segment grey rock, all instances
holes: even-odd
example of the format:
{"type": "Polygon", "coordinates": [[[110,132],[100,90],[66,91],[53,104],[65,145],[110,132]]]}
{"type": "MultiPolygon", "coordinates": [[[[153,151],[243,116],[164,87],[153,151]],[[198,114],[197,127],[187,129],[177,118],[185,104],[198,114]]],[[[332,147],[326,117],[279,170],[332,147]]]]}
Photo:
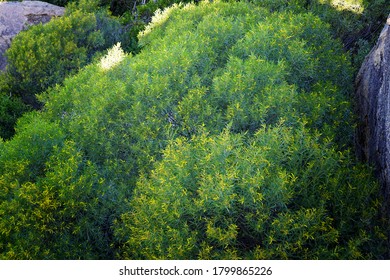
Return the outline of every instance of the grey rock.
{"type": "Polygon", "coordinates": [[[376,173],[382,185],[383,191],[385,197],[387,212],[390,208],[390,15],[385,25],[375,46],[367,56],[362,65],[356,79],[356,107],[358,118],[357,135],[356,140],[358,149],[358,154],[361,159],[370,163],[375,167],[376,173]]]}
{"type": "Polygon", "coordinates": [[[6,65],[6,59],[4,56],[5,51],[9,48],[13,37],[17,35],[21,31],[26,29],[32,25],[35,25],[41,23],[47,23],[53,17],[63,16],[65,10],[63,7],[59,7],[55,5],[39,1],[24,1],[22,2],[0,2],[0,70],[4,70],[6,65]]]}

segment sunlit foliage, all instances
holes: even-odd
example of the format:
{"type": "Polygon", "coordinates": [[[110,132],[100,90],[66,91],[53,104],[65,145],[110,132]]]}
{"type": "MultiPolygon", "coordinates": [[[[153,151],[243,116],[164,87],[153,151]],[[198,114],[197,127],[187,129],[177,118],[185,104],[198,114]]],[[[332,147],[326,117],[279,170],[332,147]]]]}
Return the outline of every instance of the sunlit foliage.
{"type": "Polygon", "coordinates": [[[352,86],[352,70],[341,43],[332,38],[329,26],[313,14],[287,10],[274,12],[249,3],[201,3],[197,5],[177,5],[155,16],[151,24],[138,38],[143,50],[135,56],[122,53],[117,44],[104,56],[85,67],[76,75],[40,94],[39,99],[44,105],[41,111],[28,114],[19,120],[14,138],[0,142],[0,258],[102,258],[237,259],[382,258],[384,246],[383,225],[379,214],[381,201],[377,184],[368,167],[358,164],[352,155],[353,117],[348,93],[352,86]]]}
{"type": "Polygon", "coordinates": [[[60,18],[55,19],[44,25],[40,24],[32,27],[16,36],[6,54],[8,62],[7,68],[8,82],[11,92],[21,97],[25,103],[38,107],[35,97],[36,94],[44,91],[50,87],[61,83],[66,77],[75,73],[84,66],[92,61],[94,55],[110,47],[123,39],[122,28],[118,20],[111,17],[104,11],[98,11],[96,6],[89,2],[81,1],[79,5],[75,5],[68,7],[66,15],[60,18]]]}

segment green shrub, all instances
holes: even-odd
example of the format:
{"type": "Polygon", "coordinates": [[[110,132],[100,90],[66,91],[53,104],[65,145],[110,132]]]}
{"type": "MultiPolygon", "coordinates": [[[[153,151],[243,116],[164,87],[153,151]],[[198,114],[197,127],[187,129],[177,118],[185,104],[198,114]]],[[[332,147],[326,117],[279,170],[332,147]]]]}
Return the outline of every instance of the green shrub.
{"type": "MultiPolygon", "coordinates": [[[[347,95],[351,89],[351,73],[346,56],[342,54],[341,45],[331,39],[326,25],[311,15],[296,15],[290,12],[269,15],[263,10],[256,12],[256,17],[245,11],[246,18],[236,11],[246,10],[237,3],[237,7],[228,6],[209,17],[204,6],[198,9],[185,6],[179,15],[174,8],[157,15],[140,39],[146,50],[154,50],[157,40],[166,63],[155,61],[153,67],[145,61],[133,63],[136,74],[149,69],[151,75],[139,75],[147,90],[134,86],[142,92],[142,100],[147,104],[142,111],[156,110],[161,103],[174,97],[182,98],[179,103],[166,106],[171,128],[192,140],[182,148],[183,139],[168,148],[150,176],[146,173],[137,184],[129,214],[123,214],[117,227],[118,244],[127,244],[119,249],[119,256],[126,258],[325,258],[381,258],[384,236],[377,221],[378,187],[372,192],[373,180],[368,170],[355,165],[348,151],[338,152],[331,142],[343,143],[343,149],[351,143],[351,114],[347,95]],[[227,126],[232,132],[249,132],[271,137],[273,129],[256,131],[264,125],[274,125],[284,118],[285,124],[297,130],[286,144],[282,133],[274,135],[262,153],[263,138],[250,138],[256,147],[247,153],[265,157],[264,162],[282,169],[268,171],[260,178],[269,178],[270,182],[263,182],[252,174],[239,173],[240,163],[238,156],[244,153],[240,148],[230,162],[218,153],[222,148],[209,148],[202,154],[208,142],[218,141],[212,136],[204,141],[190,137],[205,130],[215,135],[227,126]],[[284,187],[291,199],[286,201],[280,196],[283,211],[278,208],[273,215],[280,215],[268,224],[258,224],[257,231],[248,229],[259,220],[250,214],[261,208],[272,212],[272,207],[259,202],[248,210],[248,221],[237,224],[243,211],[235,202],[248,184],[240,182],[245,177],[258,179],[254,184],[284,187]],[[192,72],[190,55],[179,53],[174,38],[181,42],[183,49],[189,49],[196,54],[198,49],[196,42],[203,44],[193,79],[179,76],[192,72]],[[356,201],[367,201],[371,201],[371,207],[356,208],[356,201]],[[210,193],[220,189],[220,185],[226,186],[226,193],[220,191],[213,202],[210,193]],[[187,67],[178,71],[173,54],[187,67]],[[208,200],[196,207],[202,193],[208,194],[208,200]],[[175,74],[164,79],[165,64],[170,66],[168,71],[175,74]],[[298,119],[302,120],[310,132],[301,131],[298,119]],[[169,82],[173,75],[182,87],[178,88],[169,82]],[[322,132],[312,140],[310,134],[316,130],[322,132]],[[278,154],[285,146],[291,155],[278,154]],[[145,97],[159,96],[158,103],[145,97]],[[226,28],[229,36],[218,37],[226,28]],[[208,77],[203,76],[203,69],[207,69],[208,77]],[[217,51],[208,53],[208,46],[217,51]],[[363,216],[370,218],[355,222],[363,216]],[[170,53],[163,48],[168,45],[170,53]],[[237,12],[233,17],[229,11],[237,12]],[[174,19],[181,23],[179,28],[174,19]],[[249,23],[249,31],[244,23],[249,23]],[[345,204],[351,198],[351,204],[345,204]],[[196,83],[204,86],[199,88],[196,83]],[[223,22],[223,27],[217,24],[223,22]]],[[[248,170],[264,169],[262,164],[251,158],[248,170]]],[[[256,196],[264,195],[261,191],[257,191],[256,196]]]]}
{"type": "Polygon", "coordinates": [[[104,231],[105,221],[102,215],[107,208],[100,209],[103,204],[104,192],[100,186],[102,185],[95,167],[89,162],[84,161],[73,143],[67,141],[62,148],[55,147],[53,152],[45,164],[45,178],[40,178],[35,182],[30,181],[26,182],[17,181],[8,187],[12,188],[12,193],[18,199],[3,199],[0,205],[1,210],[9,219],[1,219],[0,226],[0,235],[1,259],[87,259],[110,258],[109,243],[104,231]]]}
{"type": "Polygon", "coordinates": [[[15,97],[0,93],[0,138],[7,139],[11,138],[14,134],[14,129],[17,119],[22,116],[24,112],[28,111],[28,106],[24,105],[20,98],[15,97]]]}
{"type": "MultiPolygon", "coordinates": [[[[138,7],[142,8],[140,10],[143,15],[147,14],[152,15],[154,11],[160,8],[164,8],[170,5],[175,3],[179,3],[181,1],[173,0],[165,0],[151,1],[147,1],[142,5],[143,1],[139,0],[92,0],[97,2],[99,6],[108,7],[114,15],[121,15],[127,12],[133,12],[138,7]]],[[[61,6],[66,6],[70,4],[82,2],[84,0],[47,0],[46,2],[56,5],[61,6]]],[[[184,2],[190,2],[189,0],[184,2]]]]}
{"type": "Polygon", "coordinates": [[[9,78],[9,86],[12,92],[22,97],[25,103],[37,106],[35,94],[42,92],[54,85],[61,84],[64,78],[75,73],[81,68],[90,62],[95,54],[122,40],[122,30],[119,22],[104,12],[90,12],[80,9],[76,7],[68,10],[68,14],[63,17],[51,21],[44,25],[36,25],[15,37],[10,48],[6,52],[8,63],[7,70],[9,78]]]}
{"type": "Polygon", "coordinates": [[[112,232],[110,228],[113,217],[120,208],[116,201],[123,200],[119,196],[120,189],[111,189],[99,173],[97,166],[86,158],[77,146],[75,142],[66,140],[63,132],[57,124],[44,120],[39,113],[34,113],[25,116],[18,121],[17,133],[11,142],[0,142],[0,211],[2,215],[0,221],[0,259],[104,259],[113,258],[113,253],[110,247],[112,232]]]}
{"type": "Polygon", "coordinates": [[[381,258],[383,237],[380,221],[376,215],[380,206],[376,183],[367,167],[357,165],[349,151],[353,129],[348,91],[352,82],[350,65],[339,42],[331,38],[328,26],[312,14],[296,14],[290,11],[274,12],[246,3],[202,3],[198,5],[175,5],[164,12],[157,12],[151,24],[139,37],[143,50],[135,56],[124,54],[117,45],[103,57],[38,96],[44,107],[40,113],[28,114],[20,120],[15,136],[9,141],[0,143],[1,211],[6,220],[1,218],[0,242],[4,258],[109,258],[114,257],[130,258],[381,258]],[[57,242],[35,243],[34,237],[42,234],[49,241],[60,235],[57,242]],[[24,242],[20,240],[21,234],[30,235],[24,242]],[[63,221],[69,221],[69,228],[62,227],[63,221]],[[38,221],[34,212],[46,218],[38,221]],[[19,222],[6,225],[10,218],[19,222]],[[23,204],[24,214],[16,211],[23,204]]]}
{"type": "Polygon", "coordinates": [[[41,176],[44,172],[44,165],[54,146],[59,145],[65,137],[58,125],[46,121],[39,117],[39,115],[35,113],[29,113],[18,119],[16,130],[16,135],[9,141],[5,142],[4,146],[0,154],[0,172],[1,176],[10,176],[10,180],[12,181],[13,176],[21,183],[29,181],[35,181],[37,177],[41,176]]]}
{"type": "Polygon", "coordinates": [[[368,50],[372,48],[376,41],[379,34],[382,29],[390,10],[390,3],[385,0],[346,0],[342,1],[322,0],[295,0],[291,1],[281,0],[252,0],[248,2],[256,3],[256,5],[267,8],[273,11],[284,11],[288,10],[296,13],[309,12],[318,16],[324,21],[331,25],[331,30],[332,35],[341,39],[345,49],[351,51],[353,65],[356,73],[360,67],[362,62],[362,51],[366,54],[368,50]],[[369,45],[368,49],[365,45],[369,45]]]}
{"type": "Polygon", "coordinates": [[[272,128],[264,128],[257,131],[254,137],[247,138],[240,135],[232,135],[226,132],[214,137],[202,135],[188,141],[179,138],[166,148],[161,162],[156,163],[150,176],[141,177],[135,190],[130,211],[122,216],[116,233],[124,245],[120,251],[119,258],[164,259],[304,259],[364,258],[381,257],[369,248],[375,248],[375,223],[367,222],[376,220],[379,187],[372,180],[368,172],[362,172],[361,167],[351,165],[347,153],[340,153],[325,145],[302,129],[291,130],[280,124],[272,128]],[[367,201],[361,204],[356,201],[367,201]]]}

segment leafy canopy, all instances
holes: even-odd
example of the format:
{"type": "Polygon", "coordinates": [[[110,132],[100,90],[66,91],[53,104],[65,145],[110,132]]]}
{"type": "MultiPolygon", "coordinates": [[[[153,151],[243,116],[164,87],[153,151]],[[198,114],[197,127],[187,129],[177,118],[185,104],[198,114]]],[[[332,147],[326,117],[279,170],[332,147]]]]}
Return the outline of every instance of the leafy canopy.
{"type": "Polygon", "coordinates": [[[52,20],[44,25],[40,24],[33,26],[26,31],[19,34],[14,38],[11,46],[6,53],[8,62],[7,69],[7,81],[10,92],[21,97],[25,103],[38,107],[40,105],[36,102],[35,95],[44,91],[51,87],[61,83],[68,76],[74,74],[80,69],[92,61],[94,56],[116,43],[124,40],[122,27],[118,20],[112,17],[105,10],[98,10],[96,1],[86,3],[82,1],[77,5],[68,6],[65,16],[52,20]]]}
{"type": "Polygon", "coordinates": [[[369,169],[356,163],[349,150],[353,133],[351,108],[348,95],[352,82],[351,67],[340,43],[332,38],[328,25],[312,14],[283,11],[274,13],[249,3],[202,3],[198,5],[177,5],[156,14],[151,24],[139,37],[143,50],[136,56],[126,55],[116,46],[101,60],[85,67],[76,75],[40,95],[39,100],[45,104],[42,111],[26,115],[19,121],[14,139],[0,143],[0,212],[4,218],[0,224],[1,258],[189,258],[193,259],[266,258],[381,258],[384,236],[378,216],[380,203],[378,187],[369,169]]]}

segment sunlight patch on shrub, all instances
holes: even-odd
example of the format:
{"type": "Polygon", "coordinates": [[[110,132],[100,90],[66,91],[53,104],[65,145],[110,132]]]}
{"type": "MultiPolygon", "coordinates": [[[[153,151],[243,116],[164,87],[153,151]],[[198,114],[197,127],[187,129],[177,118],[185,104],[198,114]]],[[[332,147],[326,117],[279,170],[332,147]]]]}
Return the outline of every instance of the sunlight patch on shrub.
{"type": "MultiPolygon", "coordinates": [[[[364,10],[364,8],[361,2],[363,1],[353,0],[346,1],[336,0],[332,0],[331,3],[332,6],[339,10],[344,10],[352,12],[358,14],[362,14],[364,10]]],[[[325,3],[329,1],[321,1],[325,3]]]]}
{"type": "Polygon", "coordinates": [[[121,43],[119,42],[111,48],[106,55],[102,58],[100,62],[100,66],[103,70],[107,70],[112,68],[119,63],[125,58],[125,54],[121,47],[121,43]]]}
{"type": "Polygon", "coordinates": [[[164,24],[170,16],[172,11],[176,10],[179,5],[177,4],[173,4],[172,6],[167,8],[163,10],[159,9],[156,10],[155,13],[152,18],[151,23],[147,25],[144,31],[139,34],[140,37],[143,37],[148,34],[154,29],[164,24]]]}

